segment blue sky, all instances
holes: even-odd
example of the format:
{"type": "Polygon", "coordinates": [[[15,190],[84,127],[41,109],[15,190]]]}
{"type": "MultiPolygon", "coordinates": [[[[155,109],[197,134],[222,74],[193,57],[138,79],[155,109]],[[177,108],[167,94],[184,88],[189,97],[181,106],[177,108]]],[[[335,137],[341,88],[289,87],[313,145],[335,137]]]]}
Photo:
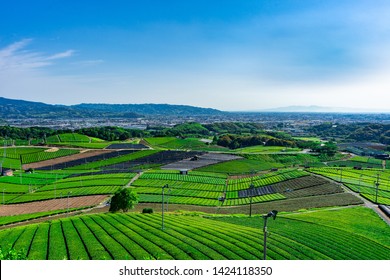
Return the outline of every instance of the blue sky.
{"type": "Polygon", "coordinates": [[[1,4],[0,31],[0,96],[11,98],[38,101],[55,104],[100,103],[160,103],[183,104],[227,110],[254,110],[295,105],[311,105],[360,108],[374,110],[389,110],[390,100],[390,58],[388,51],[390,44],[390,2],[382,0],[374,1],[320,0],[304,1],[300,0],[190,1],[39,1],[23,1],[13,0],[1,4]]]}

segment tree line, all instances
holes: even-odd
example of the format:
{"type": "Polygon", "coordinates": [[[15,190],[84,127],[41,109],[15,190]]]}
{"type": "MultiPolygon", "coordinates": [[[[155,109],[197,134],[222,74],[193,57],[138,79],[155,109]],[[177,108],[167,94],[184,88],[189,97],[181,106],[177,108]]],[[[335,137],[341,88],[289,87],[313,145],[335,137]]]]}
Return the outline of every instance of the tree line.
{"type": "Polygon", "coordinates": [[[323,138],[328,138],[341,139],[347,141],[355,141],[359,142],[363,141],[374,142],[390,145],[390,124],[370,123],[337,124],[329,123],[326,123],[314,126],[307,129],[308,132],[316,135],[323,138]]]}

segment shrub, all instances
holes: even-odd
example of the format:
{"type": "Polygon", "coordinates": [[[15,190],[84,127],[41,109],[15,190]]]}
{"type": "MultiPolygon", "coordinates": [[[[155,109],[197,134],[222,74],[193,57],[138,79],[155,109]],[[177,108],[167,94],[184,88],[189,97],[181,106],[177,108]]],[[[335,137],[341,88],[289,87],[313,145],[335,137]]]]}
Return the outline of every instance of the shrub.
{"type": "Polygon", "coordinates": [[[151,208],[144,208],[142,211],[143,214],[152,214],[153,213],[153,209],[151,208]]]}
{"type": "Polygon", "coordinates": [[[18,251],[14,249],[4,249],[0,247],[0,260],[24,260],[26,259],[25,254],[23,250],[18,251]]]}

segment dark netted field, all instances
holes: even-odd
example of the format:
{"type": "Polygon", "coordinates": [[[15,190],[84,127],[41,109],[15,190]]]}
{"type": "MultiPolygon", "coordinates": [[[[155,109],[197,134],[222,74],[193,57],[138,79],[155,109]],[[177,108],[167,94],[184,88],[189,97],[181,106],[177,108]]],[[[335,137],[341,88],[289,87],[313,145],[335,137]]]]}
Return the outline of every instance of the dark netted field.
{"type": "Polygon", "coordinates": [[[190,170],[210,165],[242,158],[243,157],[235,156],[237,155],[224,154],[208,153],[195,157],[189,158],[179,161],[168,164],[160,168],[170,170],[178,170],[185,169],[190,170]]]}

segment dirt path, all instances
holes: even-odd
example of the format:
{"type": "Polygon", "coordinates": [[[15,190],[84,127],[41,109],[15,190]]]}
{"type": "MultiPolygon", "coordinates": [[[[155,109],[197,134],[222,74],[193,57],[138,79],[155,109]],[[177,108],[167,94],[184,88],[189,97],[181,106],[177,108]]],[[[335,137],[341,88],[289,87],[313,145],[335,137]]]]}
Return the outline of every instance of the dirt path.
{"type": "Polygon", "coordinates": [[[143,173],[144,172],[138,172],[140,173],[136,173],[138,174],[132,178],[127,184],[127,185],[123,187],[127,188],[130,187],[132,183],[138,179],[143,173]]]}

